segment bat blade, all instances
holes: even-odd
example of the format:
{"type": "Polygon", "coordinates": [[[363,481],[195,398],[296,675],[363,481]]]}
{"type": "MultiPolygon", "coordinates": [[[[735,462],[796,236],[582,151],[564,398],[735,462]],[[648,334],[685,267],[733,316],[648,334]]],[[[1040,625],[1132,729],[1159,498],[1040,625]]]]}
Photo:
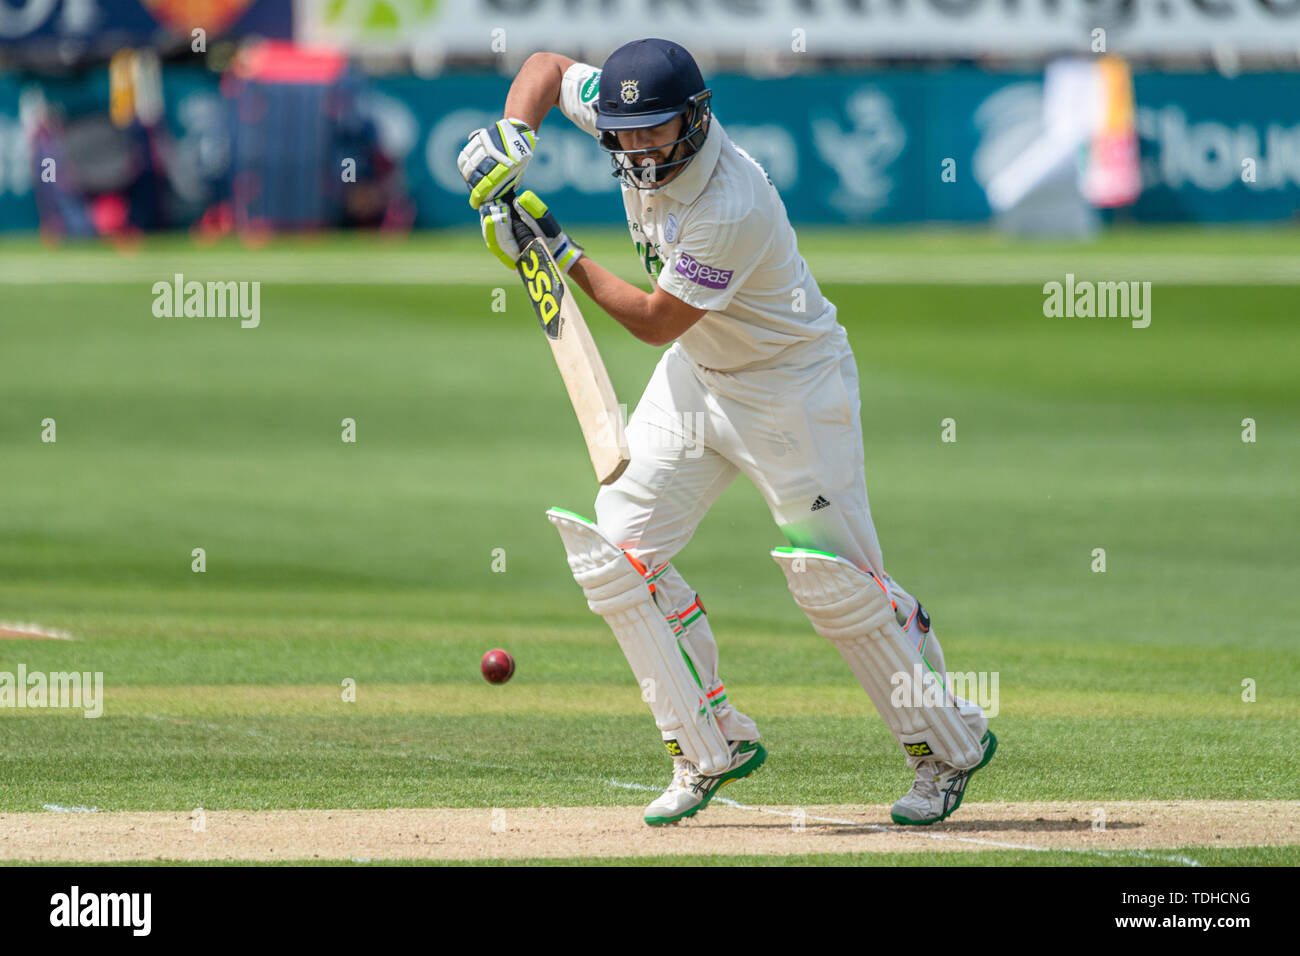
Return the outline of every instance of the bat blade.
{"type": "Polygon", "coordinates": [[[517,268],[530,302],[551,348],[581,428],[596,476],[601,484],[610,484],[622,474],[631,460],[620,407],[603,361],[579,308],[542,239],[533,238],[525,244],[517,268]]]}

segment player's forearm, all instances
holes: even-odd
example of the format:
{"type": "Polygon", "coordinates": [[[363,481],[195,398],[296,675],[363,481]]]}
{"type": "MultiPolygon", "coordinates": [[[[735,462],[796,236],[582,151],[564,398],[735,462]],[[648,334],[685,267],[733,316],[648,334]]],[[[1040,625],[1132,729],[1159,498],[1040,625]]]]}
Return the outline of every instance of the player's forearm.
{"type": "Polygon", "coordinates": [[[538,52],[529,57],[524,63],[511,86],[506,99],[503,116],[521,120],[536,131],[551,108],[559,104],[561,87],[564,73],[574,61],[559,54],[544,52],[538,52]]]}
{"type": "Polygon", "coordinates": [[[611,273],[585,255],[572,268],[568,274],[601,308],[640,340],[656,346],[666,344],[672,339],[664,339],[665,330],[651,311],[651,296],[611,273]]]}

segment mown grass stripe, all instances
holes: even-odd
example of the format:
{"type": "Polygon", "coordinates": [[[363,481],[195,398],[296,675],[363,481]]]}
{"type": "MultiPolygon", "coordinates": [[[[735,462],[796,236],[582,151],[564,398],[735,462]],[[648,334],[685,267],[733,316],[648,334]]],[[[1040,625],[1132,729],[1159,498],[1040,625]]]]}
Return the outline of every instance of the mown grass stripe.
{"type": "MultiPolygon", "coordinates": [[[[482,682],[426,683],[359,682],[355,702],[345,701],[339,684],[116,685],[106,676],[103,696],[105,718],[165,713],[175,716],[340,716],[426,714],[430,716],[523,715],[643,715],[649,712],[635,683],[536,683],[517,676],[508,685],[494,686],[482,682]]],[[[999,688],[998,713],[991,718],[1039,718],[1134,719],[1215,718],[1262,722],[1300,719],[1300,700],[1278,696],[1247,703],[1234,694],[1209,695],[1190,691],[1115,691],[1080,689],[1021,688],[1004,684],[999,688]]],[[[878,719],[867,696],[847,677],[838,685],[728,683],[728,693],[737,693],[741,708],[757,718],[837,715],[878,719]]],[[[0,719],[83,719],[81,710],[2,708],[0,719]]]]}

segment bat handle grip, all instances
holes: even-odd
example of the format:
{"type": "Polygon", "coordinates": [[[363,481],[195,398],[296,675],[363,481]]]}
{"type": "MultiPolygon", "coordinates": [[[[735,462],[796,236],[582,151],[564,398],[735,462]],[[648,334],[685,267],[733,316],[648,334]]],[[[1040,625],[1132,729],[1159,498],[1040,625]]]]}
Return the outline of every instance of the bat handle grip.
{"type": "MultiPolygon", "coordinates": [[[[534,239],[538,237],[514,214],[512,209],[511,222],[513,235],[521,251],[534,239]]],[[[516,192],[513,187],[501,195],[500,200],[513,207],[517,198],[516,192]]]]}

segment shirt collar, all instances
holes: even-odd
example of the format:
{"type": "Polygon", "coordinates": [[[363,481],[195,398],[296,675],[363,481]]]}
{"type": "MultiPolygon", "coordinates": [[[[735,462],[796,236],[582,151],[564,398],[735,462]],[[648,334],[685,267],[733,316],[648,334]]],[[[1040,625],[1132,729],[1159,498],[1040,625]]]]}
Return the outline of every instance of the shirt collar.
{"type": "Polygon", "coordinates": [[[709,127],[704,144],[700,150],[686,166],[684,170],[663,187],[663,193],[669,197],[684,204],[689,204],[697,198],[703,189],[717,162],[721,151],[721,142],[725,134],[716,119],[711,117],[709,127]]]}

